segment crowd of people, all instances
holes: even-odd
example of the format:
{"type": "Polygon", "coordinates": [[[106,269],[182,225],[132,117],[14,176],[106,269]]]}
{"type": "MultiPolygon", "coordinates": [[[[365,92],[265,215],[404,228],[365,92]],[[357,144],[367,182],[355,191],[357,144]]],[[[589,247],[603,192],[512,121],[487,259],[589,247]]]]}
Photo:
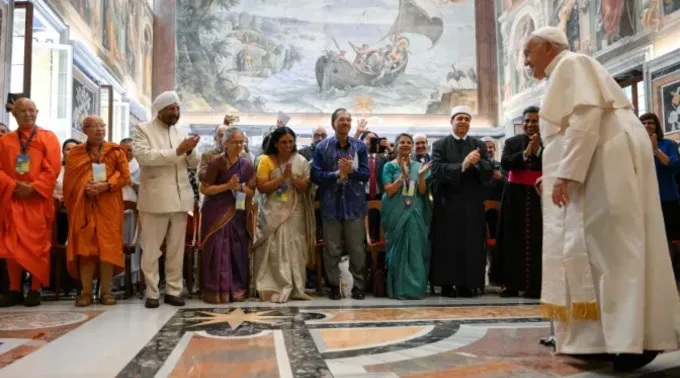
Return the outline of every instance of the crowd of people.
{"type": "Polygon", "coordinates": [[[678,240],[679,197],[675,178],[680,167],[677,146],[664,137],[658,118],[650,113],[637,118],[628,99],[604,68],[590,57],[568,51],[566,37],[559,29],[549,27],[536,30],[525,44],[525,63],[537,79],[548,79],[542,108],[530,107],[524,111],[524,134],[507,139],[500,163],[494,160],[495,142],[469,136],[472,111],[463,105],[451,110],[451,134],[434,142],[430,155],[425,135],[399,134],[392,145],[361,122],[352,136],[352,114],[340,107],[331,115],[332,136],[322,127],[314,130],[313,144],[298,152],[295,132],[282,123],[264,139],[262,154],[255,158],[245,151],[246,134],[228,120],[217,129],[216,146],[198,156],[199,137],[176,127],[180,117],[180,101],[175,91],[164,92],[154,100],[155,120],[137,126],[132,141],[106,142],[106,124],[96,115],[83,120],[84,143],[70,140],[61,145],[53,133],[36,125],[38,110],[29,98],[18,99],[11,109],[19,128],[0,137],[0,258],[5,259],[11,289],[0,302],[2,308],[17,305],[35,306],[41,303],[41,288],[49,284],[55,196],[65,205],[67,221],[67,267],[70,275],[81,280],[82,289],[75,305],[88,307],[93,301],[92,279],[100,277],[99,303],[112,306],[111,279],[124,268],[122,248],[125,231],[125,201],[135,202],[141,225],[141,268],[146,285],[146,308],[160,306],[160,256],[164,254],[165,304],[183,306],[183,267],[187,218],[202,194],[201,229],[203,251],[201,289],[203,301],[214,304],[246,300],[251,283],[260,301],[281,302],[311,299],[305,291],[308,266],[314,265],[316,244],[323,242],[323,265],[330,298],[363,300],[371,279],[375,289],[383,283],[390,299],[422,299],[436,286],[443,297],[475,297],[484,291],[488,264],[490,281],[504,287],[500,296],[541,298],[546,317],[556,322],[557,352],[569,354],[609,353],[616,356],[615,368],[630,370],[650,362],[662,350],[678,348],[680,304],[673,280],[669,245],[678,240]],[[367,275],[366,232],[371,240],[385,240],[385,261],[367,275]],[[30,289],[24,298],[22,272],[30,273],[30,289]],[[346,260],[351,275],[343,274],[342,262],[346,260]],[[486,205],[500,198],[500,207],[486,205]]]}

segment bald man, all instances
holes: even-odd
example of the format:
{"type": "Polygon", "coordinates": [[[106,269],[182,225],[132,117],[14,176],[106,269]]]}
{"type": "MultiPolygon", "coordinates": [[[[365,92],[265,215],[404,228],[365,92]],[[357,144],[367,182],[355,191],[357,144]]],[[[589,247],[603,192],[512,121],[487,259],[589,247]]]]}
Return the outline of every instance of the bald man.
{"type": "Polygon", "coordinates": [[[319,126],[313,130],[313,141],[311,145],[303,148],[298,153],[307,159],[307,161],[311,161],[314,153],[314,150],[317,144],[327,138],[327,132],[325,127],[319,126]]]}
{"type": "Polygon", "coordinates": [[[680,299],[676,290],[671,261],[665,235],[654,159],[662,160],[652,146],[649,136],[635,114],[632,104],[619,85],[598,61],[589,56],[568,51],[567,37],[556,27],[544,27],[533,32],[524,48],[525,64],[537,79],[548,79],[539,114],[540,135],[543,142],[542,162],[543,260],[542,301],[548,317],[555,321],[556,351],[565,354],[615,354],[614,369],[620,371],[635,370],[651,362],[660,351],[680,348],[680,299]]]}
{"type": "MultiPolygon", "coordinates": [[[[229,124],[224,124],[219,126],[215,129],[214,134],[215,145],[214,147],[203,152],[198,166],[198,177],[199,181],[203,181],[208,165],[212,158],[222,153],[223,149],[221,141],[224,134],[229,127],[229,124]]],[[[224,121],[227,122],[227,116],[224,121]]]]}
{"type": "Polygon", "coordinates": [[[16,101],[11,111],[18,124],[18,129],[0,138],[0,258],[6,259],[11,291],[0,302],[0,307],[8,307],[23,304],[29,307],[41,305],[41,286],[49,286],[52,227],[55,211],[53,201],[53,193],[61,167],[60,144],[55,134],[36,125],[38,111],[32,100],[23,98],[16,101]],[[24,301],[22,279],[23,271],[28,271],[32,277],[30,289],[24,301]]]}
{"type": "Polygon", "coordinates": [[[98,270],[101,283],[100,288],[99,303],[103,305],[113,305],[117,302],[111,292],[111,281],[115,271],[122,271],[124,267],[123,244],[123,215],[124,209],[122,191],[124,187],[130,183],[130,173],[126,151],[120,145],[106,141],[106,125],[99,116],[88,116],[83,121],[83,131],[87,137],[87,142],[73,147],[66,162],[63,186],[64,202],[69,218],[69,232],[67,250],[67,265],[69,273],[72,277],[81,280],[82,290],[75,303],[77,307],[90,306],[93,302],[92,282],[98,270]]]}

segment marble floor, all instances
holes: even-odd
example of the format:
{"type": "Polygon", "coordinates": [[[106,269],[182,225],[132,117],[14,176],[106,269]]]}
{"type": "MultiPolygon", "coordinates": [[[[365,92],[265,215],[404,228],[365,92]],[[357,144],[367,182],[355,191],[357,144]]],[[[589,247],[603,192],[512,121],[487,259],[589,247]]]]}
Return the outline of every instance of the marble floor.
{"type": "Polygon", "coordinates": [[[140,378],[144,377],[297,378],[384,378],[531,377],[680,377],[680,352],[670,352],[658,357],[653,364],[634,374],[614,375],[608,365],[553,355],[551,348],[540,345],[539,340],[550,335],[550,324],[539,318],[539,308],[534,301],[501,299],[496,295],[467,300],[431,298],[407,302],[370,298],[364,301],[315,299],[311,301],[274,305],[252,302],[216,307],[191,299],[186,307],[179,309],[166,305],[154,310],[145,309],[141,300],[126,300],[113,307],[94,306],[85,310],[76,309],[71,302],[48,302],[38,308],[17,307],[0,311],[0,377],[43,378],[140,378]]]}

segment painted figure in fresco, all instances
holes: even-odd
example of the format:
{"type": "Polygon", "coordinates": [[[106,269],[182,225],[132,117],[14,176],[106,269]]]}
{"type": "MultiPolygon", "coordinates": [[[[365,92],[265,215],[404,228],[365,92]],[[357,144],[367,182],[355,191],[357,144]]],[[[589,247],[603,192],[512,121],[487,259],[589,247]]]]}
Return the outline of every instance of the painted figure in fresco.
{"type": "Polygon", "coordinates": [[[598,10],[598,29],[603,35],[601,37],[609,43],[615,42],[620,38],[633,35],[635,31],[634,26],[635,0],[601,0],[598,10]]]}
{"type": "Polygon", "coordinates": [[[655,31],[660,28],[661,24],[660,0],[649,0],[645,5],[641,15],[641,23],[644,29],[650,31],[655,31]]]}
{"type": "Polygon", "coordinates": [[[663,4],[664,12],[665,15],[668,15],[675,12],[675,11],[680,10],[680,0],[663,0],[663,4]]]}
{"type": "Polygon", "coordinates": [[[126,68],[129,76],[136,80],[137,76],[137,68],[136,64],[139,51],[139,34],[138,30],[140,10],[140,5],[133,2],[128,2],[129,11],[124,14],[126,20],[127,31],[125,49],[125,56],[126,68]]]}
{"type": "Polygon", "coordinates": [[[87,25],[92,26],[92,11],[94,7],[94,0],[69,0],[69,2],[72,6],[78,13],[80,15],[87,25]]]}
{"type": "Polygon", "coordinates": [[[580,51],[581,47],[580,42],[579,9],[578,11],[577,0],[555,0],[554,13],[555,24],[567,35],[569,42],[569,46],[572,51],[580,51]]]}

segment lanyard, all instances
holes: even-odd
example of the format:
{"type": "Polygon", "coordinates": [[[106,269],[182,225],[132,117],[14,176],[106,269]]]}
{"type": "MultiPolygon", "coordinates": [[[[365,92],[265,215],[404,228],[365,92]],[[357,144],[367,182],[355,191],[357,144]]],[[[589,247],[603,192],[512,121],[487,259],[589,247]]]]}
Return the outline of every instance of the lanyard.
{"type": "Polygon", "coordinates": [[[25,155],[31,142],[35,135],[37,129],[38,128],[34,126],[30,134],[29,135],[25,144],[22,143],[22,134],[20,130],[17,131],[19,143],[21,150],[21,154],[25,155]]]}
{"type": "MultiPolygon", "coordinates": [[[[97,155],[96,156],[96,160],[95,160],[98,165],[100,162],[100,158],[104,143],[102,142],[99,146],[97,155]]],[[[90,153],[90,148],[88,144],[87,149],[89,155],[90,153]]]]}

